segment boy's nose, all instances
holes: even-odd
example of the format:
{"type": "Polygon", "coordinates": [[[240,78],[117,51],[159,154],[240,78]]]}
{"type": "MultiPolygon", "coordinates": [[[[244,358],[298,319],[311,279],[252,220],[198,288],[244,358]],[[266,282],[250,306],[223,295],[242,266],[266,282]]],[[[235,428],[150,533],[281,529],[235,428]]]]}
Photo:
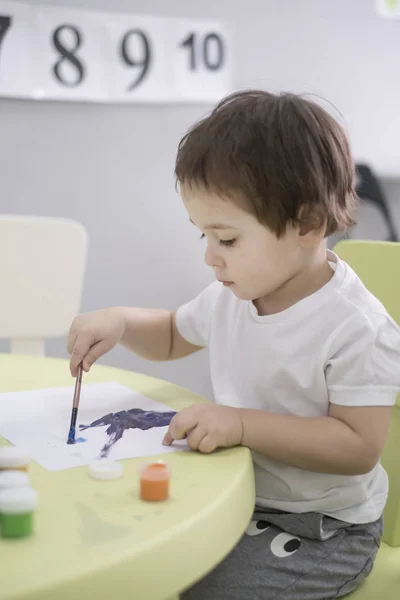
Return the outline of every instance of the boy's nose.
{"type": "Polygon", "coordinates": [[[207,265],[213,268],[222,266],[222,260],[214,251],[213,253],[208,245],[205,254],[205,261],[207,265]]]}

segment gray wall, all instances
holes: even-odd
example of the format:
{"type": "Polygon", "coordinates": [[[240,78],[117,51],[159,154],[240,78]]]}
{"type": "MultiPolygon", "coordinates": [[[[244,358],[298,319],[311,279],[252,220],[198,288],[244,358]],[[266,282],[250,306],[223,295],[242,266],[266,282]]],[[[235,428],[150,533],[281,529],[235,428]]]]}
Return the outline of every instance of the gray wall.
{"type": "MultiPolygon", "coordinates": [[[[117,106],[0,100],[0,148],[1,182],[0,212],[60,216],[78,219],[88,228],[90,236],[90,250],[82,307],[83,311],[119,304],[174,308],[201,290],[213,278],[202,260],[202,248],[196,232],[188,223],[174,188],[173,167],[177,143],[187,127],[210,108],[206,106],[117,106]]],[[[230,22],[235,30],[235,86],[319,93],[328,98],[343,114],[350,133],[356,157],[370,162],[385,178],[384,183],[400,230],[400,173],[400,110],[400,78],[393,75],[395,56],[400,47],[400,24],[379,19],[373,12],[373,1],[360,0],[328,2],[317,0],[256,0],[224,2],[211,0],[196,2],[149,0],[145,3],[125,0],[67,0],[60,2],[51,3],[91,9],[104,9],[175,16],[214,17],[230,22]]],[[[211,395],[205,352],[173,364],[146,363],[119,348],[107,356],[103,362],[152,374],[181,384],[206,395],[211,395]]],[[[384,226],[372,207],[364,206],[356,235],[374,238],[386,236],[384,226]]],[[[48,342],[48,354],[65,357],[65,339],[48,342]]]]}

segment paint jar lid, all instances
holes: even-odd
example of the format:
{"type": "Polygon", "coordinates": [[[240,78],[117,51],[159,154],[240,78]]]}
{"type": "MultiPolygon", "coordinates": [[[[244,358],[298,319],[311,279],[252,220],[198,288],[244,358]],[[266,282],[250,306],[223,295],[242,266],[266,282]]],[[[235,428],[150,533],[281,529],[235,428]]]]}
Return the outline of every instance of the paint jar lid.
{"type": "Polygon", "coordinates": [[[4,468],[8,469],[13,468],[23,467],[29,464],[30,458],[28,454],[21,448],[13,446],[7,446],[3,447],[0,447],[0,469],[4,468]]]}
{"type": "Polygon", "coordinates": [[[142,478],[155,481],[169,479],[171,474],[171,470],[169,466],[165,461],[160,460],[155,462],[143,464],[140,468],[140,474],[142,478]]]}
{"type": "Polygon", "coordinates": [[[24,486],[26,487],[11,488],[0,490],[0,513],[7,514],[21,514],[35,510],[37,506],[37,493],[32,487],[24,486]]]}
{"type": "Polygon", "coordinates": [[[22,471],[14,471],[10,469],[2,472],[0,470],[0,491],[4,489],[12,488],[16,488],[28,486],[29,488],[29,478],[27,473],[22,471]]]}
{"type": "Polygon", "coordinates": [[[123,474],[123,467],[122,463],[121,463],[107,459],[100,459],[94,461],[89,464],[89,472],[92,477],[96,479],[105,480],[110,480],[120,478],[123,474]]]}

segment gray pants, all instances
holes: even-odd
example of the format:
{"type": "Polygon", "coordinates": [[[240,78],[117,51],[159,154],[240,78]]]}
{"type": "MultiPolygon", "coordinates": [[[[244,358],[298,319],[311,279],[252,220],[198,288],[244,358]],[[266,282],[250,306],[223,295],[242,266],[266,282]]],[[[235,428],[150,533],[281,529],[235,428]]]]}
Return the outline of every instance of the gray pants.
{"type": "Polygon", "coordinates": [[[370,572],[379,546],[382,533],[382,519],[366,525],[352,525],[317,513],[291,514],[257,508],[243,538],[227,558],[202,580],[181,595],[181,600],[327,600],[339,598],[355,590],[370,572]]]}

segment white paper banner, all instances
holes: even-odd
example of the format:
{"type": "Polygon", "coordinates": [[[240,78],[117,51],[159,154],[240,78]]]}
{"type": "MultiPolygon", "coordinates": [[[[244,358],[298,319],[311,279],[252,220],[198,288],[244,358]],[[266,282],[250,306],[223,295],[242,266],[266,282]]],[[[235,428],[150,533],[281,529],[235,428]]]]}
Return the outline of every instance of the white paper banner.
{"type": "Polygon", "coordinates": [[[42,5],[32,6],[10,1],[0,2],[0,96],[25,97],[74,101],[163,103],[168,102],[214,102],[231,91],[231,66],[230,47],[227,30],[220,23],[138,15],[86,11],[42,5]]]}

